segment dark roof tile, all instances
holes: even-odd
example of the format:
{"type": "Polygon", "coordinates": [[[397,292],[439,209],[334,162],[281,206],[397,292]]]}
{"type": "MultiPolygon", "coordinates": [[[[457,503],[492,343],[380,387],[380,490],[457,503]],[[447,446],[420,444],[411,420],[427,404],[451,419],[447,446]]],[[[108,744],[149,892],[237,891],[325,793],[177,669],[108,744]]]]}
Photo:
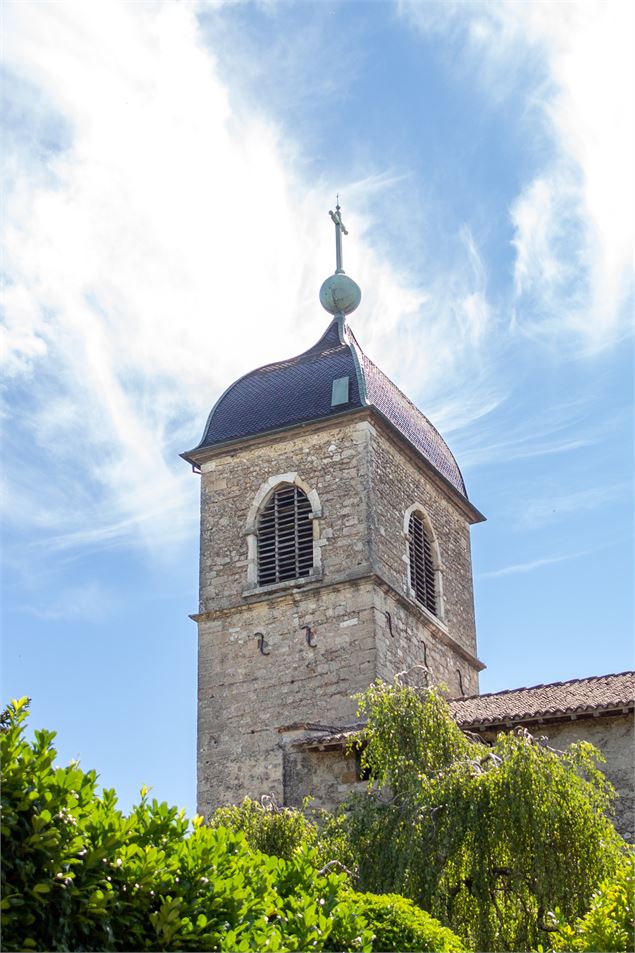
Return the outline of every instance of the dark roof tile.
{"type": "Polygon", "coordinates": [[[399,431],[463,496],[467,496],[464,482],[456,460],[442,437],[429,420],[403,393],[362,351],[352,332],[348,333],[357,352],[364,376],[368,404],[374,405],[399,431]]]}
{"type": "Polygon", "coordinates": [[[365,355],[342,317],[335,317],[322,337],[309,349],[296,357],[261,367],[245,375],[230,386],[219,399],[209,416],[201,442],[194,451],[322,419],[365,406],[372,406],[466,499],[465,485],[457,463],[444,440],[430,422],[384,373],[365,355]],[[344,405],[331,406],[332,381],[342,377],[349,377],[349,403],[344,405]]]}
{"type": "Polygon", "coordinates": [[[333,322],[320,340],[310,349],[297,357],[258,368],[233,383],[218,400],[209,417],[203,438],[197,449],[248,437],[331,416],[342,407],[331,408],[331,386],[333,379],[348,376],[350,380],[350,406],[361,406],[359,391],[353,358],[348,345],[340,341],[337,325],[333,322]]]}

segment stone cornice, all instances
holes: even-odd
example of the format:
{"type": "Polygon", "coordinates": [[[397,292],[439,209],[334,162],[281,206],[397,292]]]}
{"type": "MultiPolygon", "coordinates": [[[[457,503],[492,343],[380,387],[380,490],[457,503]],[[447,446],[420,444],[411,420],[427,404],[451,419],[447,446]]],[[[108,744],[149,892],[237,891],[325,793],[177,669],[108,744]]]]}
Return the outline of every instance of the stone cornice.
{"type": "Polygon", "coordinates": [[[419,453],[390,421],[374,405],[341,412],[329,417],[290,426],[285,428],[183,453],[181,457],[191,464],[193,468],[200,469],[204,464],[222,457],[239,453],[265,444],[269,446],[306,433],[314,433],[362,420],[369,421],[380,426],[383,435],[411,460],[416,467],[424,473],[426,477],[447,495],[471,525],[485,520],[483,514],[446,479],[423,455],[419,453]]]}
{"type": "Polygon", "coordinates": [[[292,587],[284,583],[276,587],[271,586],[253,589],[215,609],[189,615],[191,619],[197,623],[203,623],[227,616],[248,608],[265,598],[269,601],[291,601],[298,603],[306,593],[329,589],[347,588],[351,585],[371,583],[393,598],[410,612],[418,616],[424,626],[433,632],[437,639],[457,654],[476,671],[481,671],[486,668],[485,664],[458,643],[449,633],[446,626],[416,602],[398,591],[394,586],[372,567],[364,566],[357,569],[326,579],[313,579],[307,577],[292,587]]]}

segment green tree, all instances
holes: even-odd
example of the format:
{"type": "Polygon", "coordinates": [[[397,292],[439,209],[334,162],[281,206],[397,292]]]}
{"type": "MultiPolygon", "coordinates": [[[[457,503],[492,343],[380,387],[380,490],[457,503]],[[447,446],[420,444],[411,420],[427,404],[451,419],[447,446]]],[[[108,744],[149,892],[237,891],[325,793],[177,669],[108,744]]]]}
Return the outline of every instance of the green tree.
{"type": "Polygon", "coordinates": [[[390,949],[391,938],[413,944],[416,949],[460,950],[459,938],[401,898],[368,898],[352,892],[347,874],[336,864],[322,862],[331,850],[343,847],[342,820],[325,817],[322,828],[296,810],[270,811],[252,802],[219,812],[212,826],[204,826],[200,817],[189,823],[183,812],[148,798],[147,790],[127,818],[117,809],[114,791],[98,792],[95,771],[83,772],[76,763],[56,768],[52,732],[36,731],[32,743],[25,738],[26,699],[11,704],[0,721],[2,869],[2,950],[209,950],[230,951],[353,950],[390,949]]]}
{"type": "Polygon", "coordinates": [[[206,828],[199,817],[190,825],[182,812],[144,796],[127,818],[117,808],[113,790],[97,794],[95,771],[82,772],[77,764],[56,768],[52,732],[36,731],[33,743],[25,738],[26,699],[11,704],[3,716],[0,746],[2,764],[1,821],[2,843],[2,949],[7,950],[328,950],[328,936],[336,930],[340,949],[371,950],[373,934],[350,899],[347,875],[333,870],[320,871],[316,852],[305,846],[286,860],[250,848],[244,835],[222,827],[206,828]]]}
{"type": "Polygon", "coordinates": [[[252,847],[265,853],[288,859],[307,847],[314,848],[319,866],[329,865],[352,871],[355,860],[348,841],[345,815],[310,808],[310,797],[305,800],[303,810],[285,807],[280,808],[271,797],[263,797],[261,803],[246,797],[240,805],[227,805],[216,810],[208,822],[211,827],[222,827],[243,833],[252,847]]]}
{"type": "MultiPolygon", "coordinates": [[[[591,901],[590,907],[586,914],[575,922],[573,926],[561,923],[551,938],[553,951],[589,951],[589,953],[624,953],[633,949],[635,940],[634,931],[634,898],[635,858],[631,853],[626,858],[614,877],[605,880],[600,884],[591,901]]],[[[557,922],[561,918],[560,911],[556,911],[553,920],[557,922]]]]}
{"type": "Polygon", "coordinates": [[[586,913],[599,881],[617,871],[626,847],[608,819],[614,792],[597,766],[601,756],[589,743],[571,745],[564,753],[555,752],[523,730],[501,735],[491,747],[465,736],[458,728],[444,699],[436,692],[376,682],[359,699],[360,714],[368,717],[362,761],[373,779],[366,794],[356,795],[350,802],[347,829],[357,861],[362,889],[379,893],[396,892],[408,897],[460,934],[469,947],[480,950],[524,950],[535,948],[548,934],[547,912],[558,907],[567,923],[586,913]]]}

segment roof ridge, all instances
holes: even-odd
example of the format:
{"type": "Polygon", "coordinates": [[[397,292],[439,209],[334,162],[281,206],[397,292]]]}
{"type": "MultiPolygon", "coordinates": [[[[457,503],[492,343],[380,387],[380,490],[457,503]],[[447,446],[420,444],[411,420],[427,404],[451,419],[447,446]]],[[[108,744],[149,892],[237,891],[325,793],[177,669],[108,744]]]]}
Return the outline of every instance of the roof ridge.
{"type": "Polygon", "coordinates": [[[522,686],[512,689],[506,689],[495,692],[476,694],[448,699],[449,702],[454,703],[464,702],[476,699],[481,699],[495,697],[540,689],[571,685],[583,682],[596,681],[603,679],[611,679],[629,675],[635,675],[635,670],[627,670],[619,673],[609,673],[601,675],[594,675],[559,681],[548,683],[541,683],[530,686],[522,686]]]}
{"type": "Polygon", "coordinates": [[[363,362],[360,358],[360,354],[363,359],[365,355],[348,322],[344,321],[343,328],[343,335],[352,357],[357,379],[361,402],[363,406],[369,406],[367,382],[363,366],[363,362]]]}

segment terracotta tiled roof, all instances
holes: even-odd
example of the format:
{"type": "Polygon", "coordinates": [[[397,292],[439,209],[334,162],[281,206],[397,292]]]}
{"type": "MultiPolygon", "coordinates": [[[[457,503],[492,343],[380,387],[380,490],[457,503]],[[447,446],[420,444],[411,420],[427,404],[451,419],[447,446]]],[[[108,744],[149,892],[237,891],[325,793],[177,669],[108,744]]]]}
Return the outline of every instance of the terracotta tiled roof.
{"type": "MultiPolygon", "coordinates": [[[[590,677],[449,700],[449,705],[460,727],[469,730],[559,719],[573,716],[598,715],[635,708],[635,671],[590,677]]],[[[295,742],[295,746],[313,750],[342,747],[362,731],[363,725],[343,727],[335,732],[324,732],[295,742]]]]}
{"type": "Polygon", "coordinates": [[[635,707],[635,671],[551,683],[451,700],[450,705],[458,723],[463,729],[538,721],[588,713],[593,714],[635,707]]]}
{"type": "Polygon", "coordinates": [[[195,449],[182,455],[189,462],[195,462],[193,455],[203,449],[332,417],[364,407],[373,407],[462,497],[467,498],[464,481],[455,459],[441,435],[426,417],[364,353],[342,317],[335,317],[319,341],[301,355],[256,369],[233,383],[219,399],[210,413],[201,442],[195,449]],[[349,378],[348,403],[331,406],[333,380],[349,378]]]}

